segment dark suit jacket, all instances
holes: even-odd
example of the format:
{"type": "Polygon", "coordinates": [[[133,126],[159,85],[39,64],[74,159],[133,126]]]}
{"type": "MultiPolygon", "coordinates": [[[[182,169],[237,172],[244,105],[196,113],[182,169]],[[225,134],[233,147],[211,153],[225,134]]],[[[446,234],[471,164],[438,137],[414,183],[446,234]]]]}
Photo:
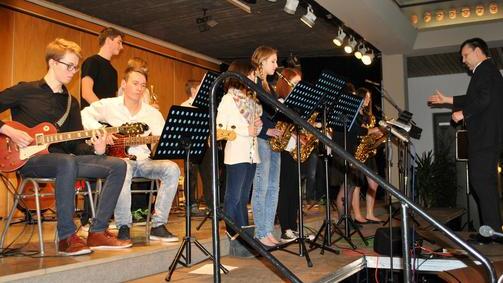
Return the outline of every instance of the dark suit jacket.
{"type": "Polygon", "coordinates": [[[453,103],[454,111],[461,110],[463,111],[464,118],[468,132],[469,148],[469,152],[473,153],[485,149],[501,145],[503,138],[503,78],[496,66],[489,58],[478,65],[469,83],[466,95],[453,97],[453,103]]]}

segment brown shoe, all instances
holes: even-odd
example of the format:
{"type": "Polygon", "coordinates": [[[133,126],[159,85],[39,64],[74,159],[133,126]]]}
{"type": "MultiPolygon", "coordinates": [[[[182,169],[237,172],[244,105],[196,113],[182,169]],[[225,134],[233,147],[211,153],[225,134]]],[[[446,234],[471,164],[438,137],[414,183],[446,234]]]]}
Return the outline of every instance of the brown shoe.
{"type": "Polygon", "coordinates": [[[84,240],[75,234],[73,234],[65,239],[60,240],[58,244],[58,252],[60,255],[69,256],[73,256],[80,255],[89,254],[92,252],[91,250],[87,245],[84,240]]]}
{"type": "Polygon", "coordinates": [[[100,232],[89,232],[87,240],[87,245],[93,250],[102,250],[121,249],[128,248],[132,246],[132,242],[129,240],[118,240],[116,236],[107,230],[100,232]]]}

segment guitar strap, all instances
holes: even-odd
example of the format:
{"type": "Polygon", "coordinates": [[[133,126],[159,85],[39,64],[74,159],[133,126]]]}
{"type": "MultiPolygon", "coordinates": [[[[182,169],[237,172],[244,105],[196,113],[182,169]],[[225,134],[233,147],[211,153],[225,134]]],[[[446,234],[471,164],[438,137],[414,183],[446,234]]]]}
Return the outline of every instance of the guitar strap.
{"type": "Polygon", "coordinates": [[[68,96],[68,98],[67,107],[65,112],[62,116],[56,123],[59,128],[61,128],[61,127],[64,123],[68,117],[71,106],[71,94],[67,92],[68,96]]]}

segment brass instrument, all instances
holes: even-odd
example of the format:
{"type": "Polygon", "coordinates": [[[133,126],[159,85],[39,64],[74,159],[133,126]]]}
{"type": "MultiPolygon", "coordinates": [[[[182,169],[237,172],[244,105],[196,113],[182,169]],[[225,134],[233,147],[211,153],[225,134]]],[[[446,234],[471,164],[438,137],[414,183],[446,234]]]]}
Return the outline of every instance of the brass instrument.
{"type": "Polygon", "coordinates": [[[283,151],[286,147],[292,135],[292,131],[294,130],[294,125],[290,123],[279,121],[277,123],[275,128],[281,131],[282,133],[280,136],[276,137],[272,137],[269,139],[269,143],[272,151],[279,152],[283,151]]]}
{"type": "MultiPolygon", "coordinates": [[[[302,143],[301,146],[300,157],[301,163],[305,162],[309,157],[313,150],[317,145],[319,141],[313,134],[306,132],[308,131],[303,131],[302,135],[306,136],[306,141],[303,145],[302,143]]],[[[312,125],[315,123],[316,119],[319,114],[319,112],[314,112],[308,120],[308,122],[312,125]]],[[[294,160],[297,160],[297,152],[296,147],[294,150],[290,152],[294,160]]],[[[300,141],[300,137],[299,140],[297,141],[300,141]]]]}
{"type": "Polygon", "coordinates": [[[156,94],[154,92],[154,85],[152,85],[151,84],[149,93],[150,97],[150,103],[149,103],[150,105],[155,104],[159,103],[158,102],[158,99],[156,94]]]}
{"type": "MultiPolygon", "coordinates": [[[[355,158],[361,162],[364,163],[370,158],[374,157],[377,152],[377,148],[382,144],[386,142],[387,136],[384,134],[379,136],[368,134],[361,139],[359,144],[355,152],[355,158]]],[[[376,124],[376,119],[374,115],[370,114],[370,120],[368,124],[364,125],[367,129],[374,128],[376,124]]]]}

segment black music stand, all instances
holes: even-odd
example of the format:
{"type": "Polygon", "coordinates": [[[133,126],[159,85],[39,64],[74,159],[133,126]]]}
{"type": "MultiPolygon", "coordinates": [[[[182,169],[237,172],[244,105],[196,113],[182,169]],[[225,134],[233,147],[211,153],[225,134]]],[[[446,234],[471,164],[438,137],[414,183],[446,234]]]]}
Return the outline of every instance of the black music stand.
{"type": "MultiPolygon", "coordinates": [[[[158,144],[153,159],[184,159],[185,180],[184,189],[185,199],[186,219],[185,236],[169,268],[169,272],[164,280],[169,281],[178,263],[186,267],[191,266],[191,245],[193,242],[200,251],[214,261],[214,259],[210,252],[194,237],[191,236],[191,217],[190,213],[189,182],[189,170],[191,159],[201,159],[204,152],[209,133],[209,112],[199,109],[190,107],[172,106],[165,124],[158,144]],[[184,257],[185,262],[180,261],[180,257],[184,257]],[[185,248],[185,255],[182,254],[185,248]]],[[[225,274],[229,272],[221,264],[220,267],[225,274]]]]}
{"type": "MultiPolygon", "coordinates": [[[[346,80],[341,78],[329,71],[324,70],[318,79],[316,86],[318,88],[325,92],[325,95],[319,105],[317,110],[323,114],[321,118],[323,133],[327,136],[327,114],[328,110],[338,99],[342,90],[348,82],[346,80]]],[[[331,242],[332,227],[338,228],[332,219],[331,212],[331,207],[330,190],[328,176],[328,148],[325,146],[324,158],[325,190],[326,203],[325,218],[315,237],[310,245],[311,251],[313,248],[320,248],[320,253],[324,254],[325,249],[336,254],[341,252],[328,247],[333,243],[331,242]],[[321,235],[323,231],[323,238],[321,244],[316,242],[321,235]]]]}
{"type": "MultiPolygon", "coordinates": [[[[347,134],[353,127],[360,109],[363,103],[363,98],[351,94],[346,92],[347,93],[341,93],[333,107],[329,115],[329,124],[335,131],[343,132],[344,148],[347,152],[347,134]]],[[[333,233],[337,233],[341,236],[333,242],[336,242],[342,239],[346,240],[352,249],[356,249],[356,245],[351,241],[351,235],[355,233],[358,233],[365,245],[368,246],[368,242],[363,235],[360,230],[351,217],[349,209],[348,173],[349,168],[347,160],[344,160],[344,213],[334,227],[333,233]],[[344,229],[344,233],[336,226],[344,221],[345,226],[344,229]],[[354,231],[353,233],[350,232],[350,224],[354,231]]]]}
{"type": "MultiPolygon", "coordinates": [[[[197,94],[196,95],[192,104],[192,106],[208,111],[209,111],[209,93],[212,85],[215,80],[220,74],[214,72],[208,71],[204,76],[197,94]]],[[[211,218],[213,209],[210,208],[210,204],[206,204],[208,205],[208,211],[203,219],[196,228],[198,231],[206,221],[211,218]]],[[[223,96],[224,92],[223,84],[218,84],[216,92],[217,98],[216,102],[217,106],[223,96]]]]}
{"type": "MultiPolygon", "coordinates": [[[[323,97],[325,93],[321,90],[313,85],[300,81],[287,97],[284,103],[287,107],[293,109],[298,113],[300,117],[307,120],[312,114],[323,97]]],[[[301,168],[301,162],[300,158],[301,146],[299,141],[300,133],[300,128],[296,125],[297,143],[296,141],[297,161],[298,185],[298,203],[299,207],[298,220],[298,224],[299,236],[296,241],[289,242],[278,246],[279,250],[297,241],[299,245],[299,249],[298,256],[305,256],[308,267],[312,267],[313,265],[308,253],[305,243],[304,230],[304,224],[302,203],[301,168]]],[[[278,119],[285,118],[281,114],[278,119]]],[[[283,251],[290,252],[287,249],[283,251]]]]}
{"type": "MultiPolygon", "coordinates": [[[[196,95],[192,104],[192,106],[196,107],[200,109],[207,110],[209,109],[209,93],[212,85],[215,80],[220,74],[209,71],[204,76],[197,94],[196,95]]],[[[224,94],[223,84],[219,84],[216,91],[217,95],[217,106],[224,94]]]]}

